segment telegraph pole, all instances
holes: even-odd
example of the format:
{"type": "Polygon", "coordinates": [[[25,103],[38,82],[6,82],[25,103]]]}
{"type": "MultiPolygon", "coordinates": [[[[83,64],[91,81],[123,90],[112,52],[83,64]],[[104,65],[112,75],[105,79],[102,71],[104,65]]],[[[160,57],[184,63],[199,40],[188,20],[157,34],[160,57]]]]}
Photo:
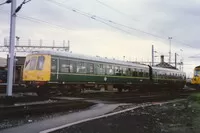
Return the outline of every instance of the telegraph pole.
{"type": "Polygon", "coordinates": [[[13,76],[14,60],[14,55],[15,39],[15,33],[16,17],[15,11],[16,9],[16,1],[18,0],[12,0],[11,3],[11,7],[10,22],[10,34],[9,49],[9,56],[8,54],[9,58],[8,68],[7,79],[7,88],[6,95],[8,96],[12,96],[13,80],[13,76]]]}
{"type": "Polygon", "coordinates": [[[152,45],[152,66],[154,66],[154,45],[152,45]]]}
{"type": "Polygon", "coordinates": [[[177,68],[177,53],[175,53],[175,68],[177,68]]]}
{"type": "Polygon", "coordinates": [[[171,41],[172,37],[168,37],[170,45],[169,50],[169,64],[171,64],[171,41]]]}

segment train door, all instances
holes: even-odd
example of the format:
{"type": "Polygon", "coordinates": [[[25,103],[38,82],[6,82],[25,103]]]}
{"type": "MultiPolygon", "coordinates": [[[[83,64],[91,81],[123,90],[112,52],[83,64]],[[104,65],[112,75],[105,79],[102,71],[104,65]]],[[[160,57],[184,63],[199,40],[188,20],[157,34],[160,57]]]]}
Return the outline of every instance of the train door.
{"type": "Polygon", "coordinates": [[[51,80],[53,81],[57,81],[58,80],[59,68],[59,59],[56,58],[52,58],[51,61],[51,80]]]}

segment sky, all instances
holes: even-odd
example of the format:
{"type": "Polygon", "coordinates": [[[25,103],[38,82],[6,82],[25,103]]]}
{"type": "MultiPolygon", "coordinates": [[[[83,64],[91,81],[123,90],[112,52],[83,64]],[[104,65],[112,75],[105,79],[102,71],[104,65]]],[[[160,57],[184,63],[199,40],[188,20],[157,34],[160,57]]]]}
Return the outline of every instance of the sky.
{"type": "MultiPolygon", "coordinates": [[[[168,37],[172,37],[171,41],[172,61],[174,63],[174,53],[178,54],[177,61],[183,60],[184,66],[183,70],[187,73],[187,77],[191,77],[193,72],[194,67],[200,64],[200,40],[199,36],[200,32],[200,7],[200,0],[169,0],[167,1],[155,0],[83,0],[32,0],[30,2],[25,4],[17,14],[16,27],[16,36],[20,37],[19,45],[27,45],[30,38],[32,44],[39,44],[39,40],[42,39],[44,44],[42,45],[52,45],[53,40],[55,40],[55,45],[62,45],[63,40],[70,40],[70,51],[77,53],[94,56],[113,58],[122,60],[137,61],[142,61],[147,62],[151,61],[151,48],[154,44],[155,52],[155,61],[160,63],[160,55],[165,55],[165,61],[168,62],[170,45],[168,37]]],[[[4,5],[0,6],[0,44],[4,44],[4,38],[9,38],[10,14],[10,7],[9,3],[4,5]]],[[[19,5],[23,0],[17,0],[17,5],[19,5]]],[[[1,58],[7,54],[5,53],[0,53],[1,58]]],[[[0,0],[0,3],[4,2],[6,0],[0,0]]]]}

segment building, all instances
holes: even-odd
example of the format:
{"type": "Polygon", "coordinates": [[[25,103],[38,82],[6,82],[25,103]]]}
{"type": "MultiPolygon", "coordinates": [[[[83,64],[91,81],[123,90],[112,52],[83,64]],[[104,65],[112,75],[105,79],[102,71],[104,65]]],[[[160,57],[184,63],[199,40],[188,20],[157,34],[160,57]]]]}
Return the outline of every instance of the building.
{"type": "Polygon", "coordinates": [[[158,64],[154,66],[165,68],[176,69],[178,69],[173,66],[165,62],[164,61],[164,55],[161,55],[161,62],[158,64]]]}

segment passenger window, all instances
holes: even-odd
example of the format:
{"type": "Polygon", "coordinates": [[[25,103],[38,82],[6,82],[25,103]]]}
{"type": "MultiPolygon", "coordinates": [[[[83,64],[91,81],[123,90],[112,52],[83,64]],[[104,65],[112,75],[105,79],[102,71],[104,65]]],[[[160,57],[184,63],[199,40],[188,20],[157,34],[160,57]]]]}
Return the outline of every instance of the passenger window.
{"type": "Polygon", "coordinates": [[[59,63],[60,69],[59,68],[60,72],[67,73],[71,72],[70,71],[70,64],[69,60],[62,60],[61,58],[59,63]]]}
{"type": "Polygon", "coordinates": [[[57,72],[57,59],[53,59],[52,57],[51,64],[51,72],[57,72]]]}
{"type": "Polygon", "coordinates": [[[97,64],[97,74],[104,75],[105,73],[105,69],[103,64],[97,64]]]}
{"type": "Polygon", "coordinates": [[[30,63],[30,70],[35,70],[37,61],[37,57],[32,57],[30,63]]]}
{"type": "Polygon", "coordinates": [[[77,73],[86,73],[86,63],[82,62],[78,62],[77,65],[77,73]]]}
{"type": "Polygon", "coordinates": [[[76,73],[77,69],[76,61],[70,61],[70,72],[75,73],[76,73]]]}
{"type": "Polygon", "coordinates": [[[145,75],[143,76],[148,77],[149,75],[148,71],[145,71],[144,73],[145,75]]]}
{"type": "Polygon", "coordinates": [[[114,73],[112,66],[113,65],[108,65],[107,68],[106,73],[109,75],[113,75],[114,73]]]}
{"type": "Polygon", "coordinates": [[[44,56],[40,56],[38,57],[37,70],[42,70],[44,65],[45,57],[44,56]]]}
{"type": "Polygon", "coordinates": [[[139,72],[139,77],[143,77],[143,71],[142,68],[139,72]]]}
{"type": "Polygon", "coordinates": [[[127,68],[123,68],[123,76],[126,76],[126,72],[127,68]]]}
{"type": "Polygon", "coordinates": [[[137,76],[137,69],[135,67],[132,73],[132,76],[137,76]]]}
{"type": "Polygon", "coordinates": [[[120,71],[120,67],[118,66],[116,66],[115,69],[115,73],[118,77],[119,76],[121,75],[120,71]]]}
{"type": "Polygon", "coordinates": [[[94,64],[90,63],[88,63],[87,66],[87,73],[92,74],[94,73],[94,64]]]}
{"type": "Polygon", "coordinates": [[[128,68],[127,71],[127,76],[131,76],[131,68],[128,68]]]}

